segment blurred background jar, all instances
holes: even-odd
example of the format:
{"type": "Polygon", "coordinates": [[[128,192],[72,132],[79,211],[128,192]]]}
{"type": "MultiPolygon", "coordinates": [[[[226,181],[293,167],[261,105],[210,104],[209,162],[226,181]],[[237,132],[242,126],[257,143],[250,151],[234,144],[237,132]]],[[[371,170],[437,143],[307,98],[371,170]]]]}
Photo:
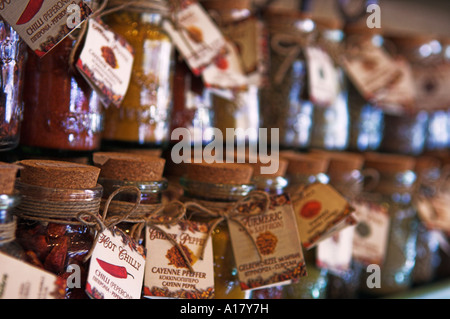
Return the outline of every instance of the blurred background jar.
{"type": "Polygon", "coordinates": [[[333,60],[333,66],[336,72],[336,78],[334,86],[337,94],[331,104],[326,106],[314,105],[314,111],[311,138],[311,148],[319,148],[329,150],[343,150],[347,149],[349,142],[349,138],[350,120],[348,104],[348,80],[343,70],[337,63],[339,52],[344,38],[343,25],[339,20],[335,19],[314,18],[318,32],[316,44],[324,50],[333,60]]]}
{"type": "Polygon", "coordinates": [[[21,39],[14,29],[2,19],[0,19],[0,34],[1,78],[2,93],[0,101],[0,151],[7,151],[15,148],[19,145],[20,134],[23,112],[23,99],[22,101],[24,71],[26,59],[26,45],[21,39]]]}
{"type": "Polygon", "coordinates": [[[270,129],[275,128],[279,129],[279,144],[282,149],[306,149],[310,146],[313,111],[313,104],[308,100],[307,79],[307,69],[304,49],[313,39],[316,33],[316,26],[309,13],[307,5],[303,10],[293,10],[278,8],[269,8],[264,13],[264,22],[268,32],[269,64],[267,82],[262,84],[260,92],[260,101],[261,127],[270,129]]]}
{"type": "MultiPolygon", "coordinates": [[[[105,148],[138,147],[160,146],[168,141],[170,137],[170,118],[172,103],[172,87],[174,47],[170,38],[161,27],[162,18],[167,12],[166,3],[162,1],[151,1],[128,5],[125,9],[105,15],[103,19],[110,28],[126,39],[135,50],[135,58],[129,87],[119,108],[110,105],[105,111],[105,116],[103,138],[103,144],[105,148]]],[[[128,3],[128,1],[114,0],[107,5],[111,8],[128,3]]]]}
{"type": "Polygon", "coordinates": [[[389,230],[384,260],[380,266],[379,281],[380,287],[368,287],[367,282],[370,272],[362,272],[360,291],[362,295],[377,297],[403,292],[412,286],[412,274],[416,259],[417,227],[418,223],[416,210],[413,204],[413,197],[415,188],[416,176],[414,172],[415,164],[415,158],[410,156],[376,153],[366,153],[364,168],[372,168],[379,172],[380,176],[379,181],[370,193],[376,204],[386,207],[389,215],[389,230]]]}
{"type": "MultiPolygon", "coordinates": [[[[40,58],[29,49],[24,82],[24,114],[20,142],[26,158],[30,155],[51,156],[67,156],[74,154],[84,154],[100,148],[103,114],[103,106],[98,95],[90,86],[70,62],[70,57],[76,40],[70,37],[66,38],[46,55],[40,58]]],[[[89,6],[93,2],[87,2],[89,6]]]]}

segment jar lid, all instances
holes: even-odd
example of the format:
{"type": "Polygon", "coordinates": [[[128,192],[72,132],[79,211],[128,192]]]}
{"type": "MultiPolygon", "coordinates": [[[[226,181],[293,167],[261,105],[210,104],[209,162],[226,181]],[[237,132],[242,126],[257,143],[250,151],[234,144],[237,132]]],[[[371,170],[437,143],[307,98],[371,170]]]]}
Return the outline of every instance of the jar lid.
{"type": "Polygon", "coordinates": [[[201,163],[185,163],[186,171],[186,177],[190,180],[200,181],[205,183],[226,184],[250,184],[253,173],[253,168],[247,164],[225,163],[207,163],[203,162],[201,163]]]}
{"type": "Polygon", "coordinates": [[[1,162],[0,163],[0,194],[12,195],[14,192],[14,186],[16,178],[17,173],[21,167],[18,165],[9,163],[1,162]]]}
{"type": "Polygon", "coordinates": [[[157,156],[117,152],[97,152],[93,154],[93,163],[101,169],[100,176],[104,178],[120,180],[139,181],[158,181],[162,179],[165,163],[165,159],[157,156]]]}
{"type": "Polygon", "coordinates": [[[319,29],[334,30],[342,30],[344,25],[343,21],[340,19],[333,17],[326,16],[328,17],[320,16],[313,16],[312,19],[316,24],[319,29]]]}
{"type": "Polygon", "coordinates": [[[286,172],[287,175],[315,175],[326,172],[329,162],[327,158],[323,157],[318,157],[308,153],[299,153],[291,151],[283,151],[279,153],[281,157],[288,161],[288,164],[286,172]]]}
{"type": "Polygon", "coordinates": [[[22,183],[38,186],[50,188],[75,189],[81,189],[96,188],[98,179],[100,173],[100,169],[94,166],[70,162],[51,160],[39,160],[31,159],[17,162],[22,168],[20,171],[20,179],[22,183]]]}
{"type": "MultiPolygon", "coordinates": [[[[269,178],[280,177],[284,176],[286,172],[288,164],[287,160],[280,157],[279,154],[275,154],[272,156],[263,156],[259,154],[254,154],[247,150],[246,149],[245,154],[243,161],[238,161],[241,157],[237,151],[234,151],[233,155],[234,157],[235,163],[240,163],[250,165],[253,169],[253,177],[269,178]],[[276,167],[277,168],[275,172],[268,174],[263,174],[261,170],[264,167],[276,167]]],[[[226,153],[225,156],[226,159],[226,153]]]]}
{"type": "Polygon", "coordinates": [[[252,1],[250,0],[229,0],[225,1],[221,0],[201,0],[200,2],[205,9],[210,10],[210,9],[219,11],[222,10],[236,10],[249,9],[249,11],[252,7],[252,1]]]}
{"type": "Polygon", "coordinates": [[[389,173],[387,174],[403,172],[410,170],[414,170],[416,161],[414,157],[405,155],[389,154],[379,153],[373,152],[369,152],[365,154],[365,168],[371,168],[375,169],[381,173],[389,173]]]}
{"type": "Polygon", "coordinates": [[[312,155],[328,159],[328,167],[327,172],[330,174],[344,174],[351,171],[356,170],[360,170],[364,163],[364,158],[361,154],[349,152],[340,152],[326,151],[314,149],[310,151],[312,155]]]}
{"type": "Polygon", "coordinates": [[[438,158],[431,156],[423,155],[416,158],[416,162],[415,164],[414,171],[419,174],[423,172],[425,172],[432,169],[440,168],[441,166],[441,162],[438,158]]]}

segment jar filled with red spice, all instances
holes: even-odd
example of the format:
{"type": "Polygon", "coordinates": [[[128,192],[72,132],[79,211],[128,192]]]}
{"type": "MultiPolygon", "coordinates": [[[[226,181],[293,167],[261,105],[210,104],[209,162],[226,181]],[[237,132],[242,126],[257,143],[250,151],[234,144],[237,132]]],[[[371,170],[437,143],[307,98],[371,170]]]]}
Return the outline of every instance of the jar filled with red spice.
{"type": "Polygon", "coordinates": [[[74,40],[69,36],[60,43],[46,55],[41,58],[29,50],[24,83],[24,111],[20,142],[25,152],[61,155],[62,154],[88,152],[96,150],[100,147],[103,115],[103,106],[98,95],[75,68],[71,59],[71,53],[74,48],[75,42],[81,40],[74,40]]]}
{"type": "MultiPolygon", "coordinates": [[[[190,163],[186,165],[186,173],[181,179],[181,184],[184,190],[183,201],[194,201],[211,210],[224,211],[240,199],[246,196],[255,188],[251,181],[253,168],[246,164],[222,163],[190,163]]],[[[241,289],[232,247],[229,230],[226,222],[221,222],[214,230],[212,235],[215,287],[215,299],[246,299],[246,292],[241,289]]],[[[201,216],[194,210],[188,209],[187,213],[188,217],[208,222],[212,221],[211,217],[205,217],[201,216]]]]}
{"type": "MultiPolygon", "coordinates": [[[[164,170],[165,160],[159,157],[144,155],[113,152],[99,152],[93,154],[93,163],[101,169],[99,180],[99,184],[103,185],[103,200],[107,199],[116,191],[122,188],[131,186],[139,189],[141,194],[139,207],[129,216],[124,221],[120,222],[117,226],[129,235],[134,237],[140,244],[143,244],[144,238],[144,233],[137,231],[139,225],[145,226],[145,219],[157,210],[163,205],[163,192],[168,188],[168,182],[162,175],[164,170]]],[[[123,215],[135,206],[137,193],[124,190],[117,194],[112,200],[106,213],[106,218],[123,215]]],[[[103,211],[104,207],[100,209],[103,211]]]]}
{"type": "Polygon", "coordinates": [[[78,164],[60,161],[42,160],[23,160],[18,163],[23,167],[16,183],[16,191],[21,197],[20,204],[15,207],[14,214],[18,217],[16,236],[18,241],[26,252],[29,262],[66,280],[67,285],[65,295],[66,299],[83,299],[88,297],[84,291],[88,269],[88,264],[85,260],[93,244],[94,235],[90,228],[79,217],[80,212],[98,215],[103,188],[97,182],[100,170],[94,166],[78,164]],[[77,275],[77,282],[81,285],[76,285],[68,278],[73,274],[77,275]]]}
{"type": "Polygon", "coordinates": [[[26,60],[26,46],[17,33],[8,23],[0,18],[0,42],[1,56],[0,63],[2,72],[1,75],[1,87],[3,93],[0,100],[0,151],[10,150],[16,148],[19,142],[21,122],[22,122],[23,104],[22,98],[24,69],[26,60]]]}

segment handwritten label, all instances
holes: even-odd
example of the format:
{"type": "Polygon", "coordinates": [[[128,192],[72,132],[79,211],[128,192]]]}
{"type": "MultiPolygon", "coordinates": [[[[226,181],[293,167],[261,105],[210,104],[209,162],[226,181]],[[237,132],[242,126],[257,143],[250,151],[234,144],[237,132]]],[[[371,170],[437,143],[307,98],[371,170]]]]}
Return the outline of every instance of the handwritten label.
{"type": "Polygon", "coordinates": [[[0,299],[63,299],[65,296],[66,281],[63,279],[51,273],[30,265],[22,261],[0,252],[0,299]]]}
{"type": "Polygon", "coordinates": [[[37,55],[42,56],[46,54],[61,41],[67,36],[82,22],[91,14],[91,9],[81,0],[16,0],[12,1],[2,1],[0,7],[0,14],[2,18],[10,24],[27,44],[37,55]]]}
{"type": "Polygon", "coordinates": [[[231,221],[228,222],[232,245],[238,271],[238,276],[243,290],[253,289],[288,284],[294,282],[307,275],[306,267],[291,201],[287,194],[271,196],[271,203],[268,211],[260,215],[239,217],[242,225],[246,227],[251,236],[239,225],[231,221]],[[256,246],[261,254],[262,260],[258,257],[256,246]]]}
{"type": "Polygon", "coordinates": [[[118,228],[114,228],[103,231],[98,237],[95,248],[91,257],[88,277],[86,287],[86,293],[93,299],[140,299],[142,288],[146,257],[146,252],[144,248],[118,228]]]}
{"type": "Polygon", "coordinates": [[[159,228],[167,234],[151,227],[146,228],[146,249],[151,252],[146,263],[144,289],[144,297],[151,298],[170,298],[193,299],[210,299],[214,297],[214,278],[212,244],[211,238],[208,238],[208,224],[186,221],[173,226],[160,225],[159,228]],[[178,248],[182,248],[194,271],[191,272],[178,248]],[[180,245],[177,247],[167,239],[166,234],[175,240],[180,245]],[[204,250],[203,260],[199,258],[202,247],[204,250]]]}

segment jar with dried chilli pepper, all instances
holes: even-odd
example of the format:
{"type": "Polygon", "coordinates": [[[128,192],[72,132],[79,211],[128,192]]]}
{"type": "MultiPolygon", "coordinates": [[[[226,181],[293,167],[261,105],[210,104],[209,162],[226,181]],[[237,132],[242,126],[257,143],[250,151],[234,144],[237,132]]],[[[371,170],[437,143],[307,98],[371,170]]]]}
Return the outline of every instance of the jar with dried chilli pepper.
{"type": "Polygon", "coordinates": [[[313,110],[313,104],[308,100],[306,72],[306,60],[303,50],[316,34],[315,23],[310,18],[308,14],[296,11],[280,9],[271,9],[266,11],[264,19],[268,34],[269,52],[269,66],[267,83],[262,84],[260,94],[261,127],[279,129],[279,145],[283,148],[307,149],[310,144],[313,110]]]}
{"type": "MultiPolygon", "coordinates": [[[[320,183],[327,184],[329,179],[326,173],[328,165],[328,159],[315,157],[307,153],[302,153],[296,152],[287,151],[281,152],[280,156],[288,161],[288,166],[286,172],[286,177],[288,181],[287,190],[291,197],[294,203],[294,210],[299,211],[295,204],[296,193],[301,191],[304,188],[315,183],[320,183]]],[[[328,274],[328,270],[317,265],[316,260],[317,250],[315,246],[307,250],[303,249],[308,275],[302,278],[296,283],[289,285],[283,287],[283,299],[323,299],[327,298],[328,274]]]]}
{"type": "Polygon", "coordinates": [[[82,299],[87,297],[84,291],[87,276],[88,266],[84,259],[93,245],[93,234],[89,228],[77,218],[81,212],[98,215],[103,189],[97,182],[100,170],[94,166],[78,164],[60,161],[42,160],[23,160],[18,163],[23,167],[20,172],[20,177],[16,183],[16,190],[21,197],[21,202],[14,208],[14,213],[18,218],[16,235],[18,242],[22,245],[33,264],[54,274],[65,280],[67,284],[65,295],[66,299],[82,299]],[[77,277],[77,281],[82,287],[75,285],[68,279],[74,273],[77,277]]]}
{"type": "MultiPolygon", "coordinates": [[[[98,183],[103,186],[103,200],[108,199],[111,194],[122,187],[127,186],[133,186],[140,190],[140,205],[129,217],[116,226],[121,229],[127,234],[135,238],[139,244],[143,244],[144,238],[144,233],[136,231],[138,225],[144,223],[145,218],[163,205],[162,193],[168,188],[168,181],[162,176],[164,170],[165,160],[160,157],[116,152],[98,152],[93,154],[93,160],[95,165],[101,169],[98,183]]],[[[121,191],[114,197],[109,206],[107,213],[109,217],[121,215],[130,210],[135,205],[136,199],[136,192],[121,191]]],[[[101,210],[104,210],[103,204],[101,210]]]]}
{"type": "Polygon", "coordinates": [[[17,206],[20,201],[20,196],[14,193],[14,187],[17,171],[20,169],[18,165],[6,163],[0,163],[0,252],[11,256],[21,260],[27,260],[25,252],[16,239],[16,233],[17,219],[13,214],[13,209],[17,206]]]}
{"type": "MultiPolygon", "coordinates": [[[[318,34],[315,45],[319,46],[323,50],[329,55],[333,63],[332,65],[335,69],[335,81],[328,84],[330,86],[328,90],[335,90],[336,95],[329,105],[315,105],[314,110],[311,138],[311,147],[329,150],[343,150],[347,149],[349,142],[349,135],[350,123],[348,103],[348,80],[342,68],[338,64],[340,52],[344,37],[342,26],[339,20],[329,18],[325,19],[313,18],[318,30],[318,34]]],[[[322,71],[327,72],[327,70],[322,71]]]]}
{"type": "MultiPolygon", "coordinates": [[[[207,208],[220,211],[225,210],[239,200],[246,196],[255,188],[251,181],[253,168],[245,164],[221,163],[190,163],[186,165],[186,174],[181,178],[180,182],[184,190],[183,202],[188,201],[195,201],[207,208]]],[[[246,292],[241,289],[240,285],[229,232],[228,227],[226,223],[220,223],[214,230],[212,236],[214,263],[215,299],[246,299],[246,292]]],[[[199,217],[194,210],[188,209],[187,214],[189,218],[210,222],[210,218],[199,217]]]]}
{"type": "Polygon", "coordinates": [[[370,273],[363,272],[361,279],[360,293],[370,296],[383,296],[403,292],[409,289],[412,284],[412,274],[416,258],[417,227],[418,223],[416,210],[412,202],[416,180],[416,175],[413,171],[415,167],[415,158],[408,156],[374,153],[365,155],[365,167],[377,170],[380,176],[379,181],[371,192],[376,203],[387,208],[389,216],[389,231],[385,256],[380,268],[379,281],[380,287],[375,289],[368,287],[367,280],[370,273]]]}
{"type": "MultiPolygon", "coordinates": [[[[382,110],[379,106],[363,97],[360,92],[352,81],[348,81],[348,106],[350,113],[350,132],[348,150],[353,152],[374,151],[378,150],[383,137],[384,123],[384,114],[382,110]]],[[[379,29],[369,29],[365,25],[356,24],[350,24],[344,27],[345,37],[345,43],[347,47],[355,43],[357,44],[369,41],[376,47],[382,47],[384,42],[383,36],[379,33],[379,29]]]]}
{"type": "MultiPolygon", "coordinates": [[[[351,203],[363,190],[363,183],[366,173],[362,170],[364,162],[364,158],[361,154],[349,152],[331,152],[327,151],[313,150],[312,153],[315,156],[323,157],[328,159],[327,175],[329,176],[329,184],[334,188],[351,203]]],[[[337,245],[344,247],[342,250],[348,253],[349,262],[344,269],[339,269],[344,265],[331,265],[328,274],[328,283],[327,298],[334,299],[353,299],[357,297],[363,265],[352,258],[352,243],[340,240],[339,232],[337,235],[324,240],[333,241],[337,245]]],[[[348,227],[342,232],[354,233],[354,227],[348,227]]],[[[320,250],[322,243],[319,243],[317,249],[320,250]]],[[[375,173],[371,177],[376,179],[375,173]]]]}
{"type": "Polygon", "coordinates": [[[443,172],[441,168],[441,163],[438,158],[430,156],[421,156],[416,158],[416,162],[414,170],[417,175],[416,190],[414,201],[418,214],[419,219],[416,249],[416,260],[412,275],[412,281],[413,285],[417,285],[430,283],[435,279],[438,267],[440,263],[441,259],[439,255],[440,251],[440,246],[438,230],[430,228],[427,224],[427,219],[423,218],[420,212],[420,206],[419,201],[423,200],[428,201],[433,199],[438,193],[441,186],[441,180],[443,172]]]}
{"type": "Polygon", "coordinates": [[[4,151],[16,148],[19,143],[20,134],[23,112],[23,88],[24,74],[26,59],[26,46],[15,30],[7,23],[2,19],[0,19],[0,53],[1,73],[1,85],[3,93],[0,103],[0,150],[4,151]]]}
{"type": "Polygon", "coordinates": [[[161,26],[163,18],[168,12],[167,2],[158,0],[132,2],[121,0],[108,1],[107,10],[112,10],[107,14],[101,15],[104,22],[115,32],[124,37],[135,50],[135,55],[130,83],[120,107],[109,107],[105,112],[105,119],[103,137],[103,143],[105,147],[116,146],[132,146],[136,147],[149,146],[158,146],[168,141],[170,137],[170,120],[172,97],[172,78],[174,50],[172,41],[161,26]]]}
{"type": "Polygon", "coordinates": [[[103,114],[103,106],[98,95],[90,86],[72,64],[73,51],[78,40],[74,40],[69,36],[42,58],[38,57],[34,52],[29,51],[24,82],[24,112],[20,143],[25,154],[51,156],[73,156],[81,154],[88,154],[92,151],[100,148],[103,114]]]}

